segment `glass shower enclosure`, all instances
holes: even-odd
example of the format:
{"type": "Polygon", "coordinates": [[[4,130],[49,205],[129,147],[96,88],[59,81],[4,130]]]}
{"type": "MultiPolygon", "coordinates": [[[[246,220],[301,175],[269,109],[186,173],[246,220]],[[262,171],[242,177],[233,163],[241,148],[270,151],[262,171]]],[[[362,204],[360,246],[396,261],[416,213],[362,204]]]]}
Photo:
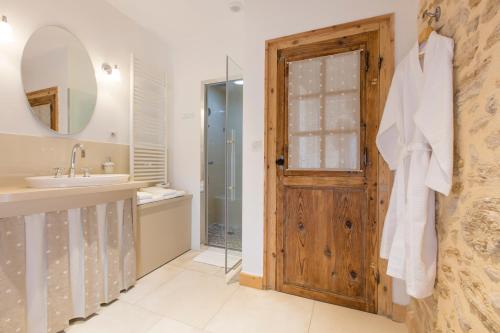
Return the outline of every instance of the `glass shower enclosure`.
{"type": "Polygon", "coordinates": [[[242,138],[243,94],[243,76],[242,69],[228,56],[226,62],[226,77],[224,81],[215,82],[205,86],[205,178],[205,242],[208,246],[220,248],[225,253],[225,270],[227,274],[241,263],[242,237],[242,138]]]}

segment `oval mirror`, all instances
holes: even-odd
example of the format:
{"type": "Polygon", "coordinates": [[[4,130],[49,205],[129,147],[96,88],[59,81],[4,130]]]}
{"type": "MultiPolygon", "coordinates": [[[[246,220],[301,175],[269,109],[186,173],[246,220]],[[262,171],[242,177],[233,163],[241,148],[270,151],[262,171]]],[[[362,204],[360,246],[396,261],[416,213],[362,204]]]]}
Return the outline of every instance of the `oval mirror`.
{"type": "Polygon", "coordinates": [[[25,46],[22,58],[21,72],[25,92],[33,115],[46,127],[61,134],[74,134],[83,130],[89,122],[95,109],[97,94],[97,84],[93,65],[85,48],[79,40],[70,32],[60,27],[54,26],[47,26],[36,31],[30,38],[25,46]]]}

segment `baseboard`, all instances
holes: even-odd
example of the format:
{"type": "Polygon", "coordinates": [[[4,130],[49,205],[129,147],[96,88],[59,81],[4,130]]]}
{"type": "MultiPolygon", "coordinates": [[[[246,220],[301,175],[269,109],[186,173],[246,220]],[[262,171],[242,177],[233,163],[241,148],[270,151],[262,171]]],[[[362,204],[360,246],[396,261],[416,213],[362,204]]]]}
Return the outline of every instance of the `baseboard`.
{"type": "Polygon", "coordinates": [[[257,276],[241,272],[239,277],[239,281],[240,285],[252,288],[259,289],[263,289],[263,279],[261,276],[257,276]]]}

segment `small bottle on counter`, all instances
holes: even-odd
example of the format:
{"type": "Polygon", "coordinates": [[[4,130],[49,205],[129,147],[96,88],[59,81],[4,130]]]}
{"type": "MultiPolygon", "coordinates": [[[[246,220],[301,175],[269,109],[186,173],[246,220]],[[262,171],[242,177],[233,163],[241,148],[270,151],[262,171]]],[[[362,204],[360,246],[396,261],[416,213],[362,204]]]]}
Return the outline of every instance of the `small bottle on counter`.
{"type": "Polygon", "coordinates": [[[111,157],[107,157],[107,159],[104,163],[103,161],[102,167],[105,174],[110,174],[114,173],[114,169],[115,165],[113,161],[112,163],[111,157]]]}

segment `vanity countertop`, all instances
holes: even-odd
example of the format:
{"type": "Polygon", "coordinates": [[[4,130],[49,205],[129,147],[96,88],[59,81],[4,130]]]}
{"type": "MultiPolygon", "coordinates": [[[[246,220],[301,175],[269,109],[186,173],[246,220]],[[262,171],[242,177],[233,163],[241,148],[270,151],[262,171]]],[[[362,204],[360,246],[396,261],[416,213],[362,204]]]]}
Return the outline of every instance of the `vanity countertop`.
{"type": "Polygon", "coordinates": [[[0,187],[0,203],[10,203],[24,201],[43,199],[48,199],[79,195],[117,191],[137,189],[139,188],[148,186],[148,182],[133,181],[124,183],[109,185],[104,185],[81,187],[53,188],[44,188],[14,187],[0,187]]]}

